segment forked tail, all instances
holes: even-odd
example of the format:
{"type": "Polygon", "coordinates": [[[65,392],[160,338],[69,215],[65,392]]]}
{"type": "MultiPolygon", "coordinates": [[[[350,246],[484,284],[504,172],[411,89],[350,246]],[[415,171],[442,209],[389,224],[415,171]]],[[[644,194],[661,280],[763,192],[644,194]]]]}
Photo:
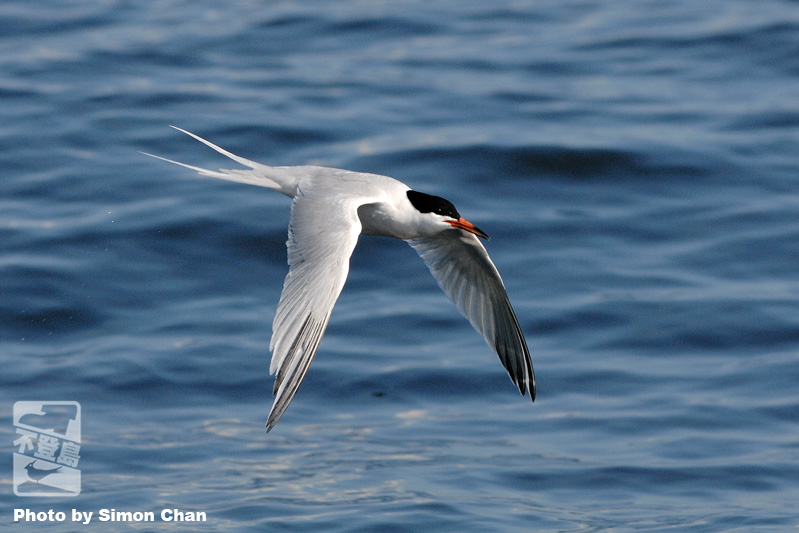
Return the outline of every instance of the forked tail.
{"type": "Polygon", "coordinates": [[[145,152],[141,152],[142,154],[196,171],[201,175],[252,185],[270,188],[293,198],[296,193],[297,183],[304,174],[303,167],[273,167],[261,164],[236,155],[192,133],[175,126],[169,126],[188,135],[208,146],[217,152],[248,168],[249,169],[220,169],[216,171],[187,164],[145,152]]]}

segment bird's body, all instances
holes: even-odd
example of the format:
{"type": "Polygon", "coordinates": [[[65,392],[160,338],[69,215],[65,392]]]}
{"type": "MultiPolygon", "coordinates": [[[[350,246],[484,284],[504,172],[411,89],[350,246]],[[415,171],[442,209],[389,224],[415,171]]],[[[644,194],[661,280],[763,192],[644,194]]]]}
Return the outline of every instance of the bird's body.
{"type": "Polygon", "coordinates": [[[44,478],[52,474],[59,473],[63,468],[60,466],[50,469],[40,469],[35,467],[34,465],[36,461],[32,461],[25,466],[25,470],[27,471],[28,477],[37,483],[44,478]]]}
{"type": "Polygon", "coordinates": [[[278,421],[293,398],[316,352],[329,320],[331,312],[347,278],[350,257],[360,234],[392,237],[406,241],[419,253],[444,291],[495,351],[522,393],[528,391],[535,400],[535,380],[529,352],[520,327],[508,299],[500,276],[477,236],[487,238],[483,232],[461,217],[451,203],[441,198],[414,191],[400,181],[386,176],[315,166],[270,167],[237,156],[185,130],[181,130],[248,169],[213,171],[154,156],[197,171],[202,175],[273,189],[293,199],[287,244],[289,269],[273,323],[270,373],[276,373],[274,392],[276,397],[267,421],[268,431],[278,421]]]}

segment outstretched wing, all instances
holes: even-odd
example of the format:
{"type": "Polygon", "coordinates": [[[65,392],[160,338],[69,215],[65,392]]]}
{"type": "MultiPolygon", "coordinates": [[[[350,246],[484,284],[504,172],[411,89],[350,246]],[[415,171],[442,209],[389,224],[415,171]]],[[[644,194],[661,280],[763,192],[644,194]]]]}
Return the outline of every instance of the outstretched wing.
{"type": "Polygon", "coordinates": [[[324,192],[311,189],[307,195],[300,188],[293,202],[287,244],[290,269],[285,281],[273,324],[273,333],[270,345],[272,353],[270,373],[277,373],[273,391],[276,396],[267,421],[267,432],[279,420],[294,397],[312,361],[328,323],[331,312],[347,278],[350,258],[361,230],[357,209],[361,202],[354,199],[333,202],[324,196],[324,192]]]}
{"type": "Polygon", "coordinates": [[[477,331],[481,333],[488,344],[498,356],[522,395],[529,390],[531,399],[535,401],[535,378],[530,354],[517,318],[511,306],[501,277],[482,244],[475,235],[459,230],[447,230],[430,237],[412,239],[408,241],[425,262],[441,288],[477,331]]]}

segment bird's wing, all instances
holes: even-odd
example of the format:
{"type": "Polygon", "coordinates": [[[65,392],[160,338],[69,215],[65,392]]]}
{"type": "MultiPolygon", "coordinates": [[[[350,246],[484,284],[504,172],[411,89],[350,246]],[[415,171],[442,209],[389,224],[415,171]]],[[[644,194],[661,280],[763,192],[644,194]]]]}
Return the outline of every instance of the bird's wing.
{"type": "Polygon", "coordinates": [[[267,430],[271,429],[283,414],[295,395],[312,361],[328,323],[331,312],[347,278],[350,258],[361,230],[357,209],[366,199],[342,196],[333,199],[324,191],[308,187],[308,192],[299,188],[292,205],[287,248],[290,268],[284,283],[274,322],[270,349],[273,353],[269,373],[277,373],[273,393],[276,397],[268,417],[267,430]]]}
{"type": "Polygon", "coordinates": [[[498,272],[483,246],[475,235],[456,229],[441,232],[433,236],[408,240],[409,244],[414,248],[425,262],[441,288],[477,331],[481,333],[490,347],[494,350],[523,396],[527,390],[534,402],[535,396],[535,378],[530,354],[517,318],[511,306],[504,285],[498,272]]]}

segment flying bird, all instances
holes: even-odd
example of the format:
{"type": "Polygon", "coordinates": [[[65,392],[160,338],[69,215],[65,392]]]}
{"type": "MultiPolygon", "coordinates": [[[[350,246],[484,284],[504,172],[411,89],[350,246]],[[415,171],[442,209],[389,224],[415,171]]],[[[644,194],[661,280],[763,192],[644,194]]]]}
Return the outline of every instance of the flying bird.
{"type": "Polygon", "coordinates": [[[452,203],[440,197],[413,190],[398,180],[380,175],[316,166],[267,166],[235,155],[192,133],[172,126],[247,168],[210,170],[149,154],[144,154],[197,171],[200,175],[273,189],[293,199],[287,241],[289,271],[285,279],[273,323],[270,374],[276,374],[273,392],[275,398],[265,426],[269,432],[281,417],[294,397],[317,351],[335,303],[346,281],[350,258],[360,234],[392,237],[404,240],[421,256],[442,289],[496,353],[523,396],[527,392],[535,400],[535,378],[530,354],[518,320],[510,304],[502,279],[479,239],[489,236],[462,217],[452,203]]]}

